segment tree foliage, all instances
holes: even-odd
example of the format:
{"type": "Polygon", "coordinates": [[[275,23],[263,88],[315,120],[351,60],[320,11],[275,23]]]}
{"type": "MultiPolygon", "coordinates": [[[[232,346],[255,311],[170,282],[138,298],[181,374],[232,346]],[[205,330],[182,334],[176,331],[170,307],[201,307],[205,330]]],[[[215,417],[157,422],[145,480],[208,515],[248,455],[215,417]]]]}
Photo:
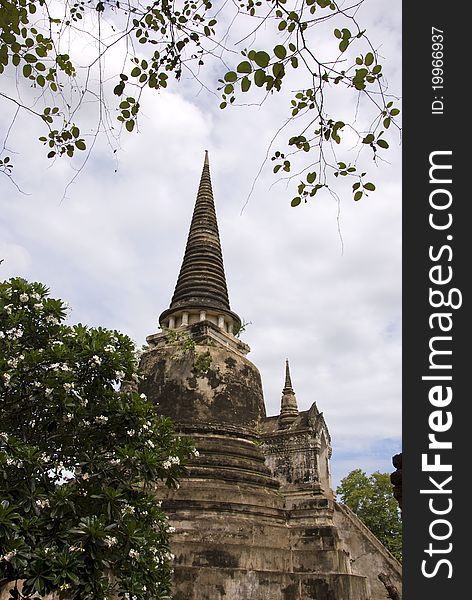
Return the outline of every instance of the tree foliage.
{"type": "Polygon", "coordinates": [[[106,599],[113,592],[115,597],[138,600],[164,597],[170,590],[171,560],[169,541],[172,530],[153,493],[156,485],[178,486],[177,480],[185,471],[185,463],[196,452],[188,439],[177,437],[169,419],[157,416],[155,408],[144,395],[134,391],[138,379],[136,347],[128,337],[115,331],[65,323],[66,305],[60,300],[51,298],[43,285],[16,278],[0,284],[0,588],[12,589],[11,598],[30,598],[56,591],[62,599],[106,599]],[[21,595],[17,584],[20,579],[24,582],[21,595]]]}
{"type": "Polygon", "coordinates": [[[360,469],[355,469],[342,480],[336,491],[340,501],[348,506],[364,523],[395,557],[401,561],[402,557],[402,526],[397,502],[394,496],[389,474],[376,472],[368,476],[360,469]]]}
{"type": "MultiPolygon", "coordinates": [[[[131,133],[138,128],[142,93],[150,90],[159,91],[186,75],[202,81],[204,73],[220,73],[218,81],[212,79],[207,86],[221,94],[220,108],[225,109],[248,96],[255,103],[263,103],[274,93],[288,86],[292,93],[286,121],[279,129],[289,133],[284,145],[272,151],[273,171],[293,181],[297,191],[291,202],[293,207],[315,196],[320,190],[329,189],[334,178],[345,177],[351,179],[353,199],[357,201],[375,190],[375,185],[367,176],[359,156],[366,154],[376,161],[389,146],[387,133],[397,122],[400,111],[393,96],[388,96],[380,56],[356,17],[364,0],[342,3],[329,0],[236,0],[213,6],[211,0],[158,0],[145,4],[138,0],[74,0],[63,2],[48,0],[0,0],[0,76],[13,78],[17,83],[0,93],[0,98],[16,107],[15,118],[23,111],[35,114],[44,124],[46,131],[40,138],[49,158],[72,157],[79,151],[88,155],[98,134],[115,135],[115,127],[131,133]],[[97,124],[94,132],[84,133],[79,121],[86,105],[96,107],[97,124]],[[348,105],[352,98],[366,116],[360,120],[357,113],[348,122],[337,104],[348,105]],[[241,41],[231,36],[238,23],[245,33],[241,41]],[[320,35],[331,46],[327,56],[319,46],[320,35]],[[30,88],[26,99],[21,91],[30,88]]],[[[13,165],[5,144],[0,159],[0,170],[11,177],[13,165]]]]}

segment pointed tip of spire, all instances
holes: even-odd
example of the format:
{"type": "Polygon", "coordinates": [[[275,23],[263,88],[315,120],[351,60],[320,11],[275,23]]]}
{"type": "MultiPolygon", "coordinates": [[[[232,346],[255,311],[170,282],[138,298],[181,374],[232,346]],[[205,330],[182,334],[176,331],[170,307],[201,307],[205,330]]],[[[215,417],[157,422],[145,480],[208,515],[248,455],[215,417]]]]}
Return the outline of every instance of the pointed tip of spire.
{"type": "Polygon", "coordinates": [[[204,166],[209,166],[209,157],[208,150],[205,150],[204,166]]]}
{"type": "Polygon", "coordinates": [[[286,360],[285,379],[285,383],[283,391],[283,393],[289,392],[293,393],[293,389],[291,379],[289,363],[288,357],[286,360]]]}
{"type": "Polygon", "coordinates": [[[288,358],[286,359],[285,380],[285,384],[282,392],[281,409],[279,417],[279,428],[284,429],[289,428],[299,415],[297,403],[291,380],[289,362],[288,358]]]}

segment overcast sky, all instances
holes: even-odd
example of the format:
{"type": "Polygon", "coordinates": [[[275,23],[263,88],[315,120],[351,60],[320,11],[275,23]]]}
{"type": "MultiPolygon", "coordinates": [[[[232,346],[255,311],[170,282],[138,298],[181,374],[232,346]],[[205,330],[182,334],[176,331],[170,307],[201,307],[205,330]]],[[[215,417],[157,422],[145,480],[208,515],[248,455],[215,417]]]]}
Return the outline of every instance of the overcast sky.
{"type": "MultiPolygon", "coordinates": [[[[287,96],[275,97],[261,107],[234,107],[228,111],[219,111],[217,98],[199,88],[190,79],[144,101],[140,133],[123,136],[120,149],[114,154],[106,142],[98,142],[87,164],[62,201],[65,187],[75,172],[62,160],[51,166],[36,138],[42,134],[35,122],[23,116],[11,132],[7,146],[20,154],[14,156],[16,180],[25,194],[20,194],[5,177],[0,177],[0,236],[1,280],[16,275],[46,283],[53,294],[72,304],[71,321],[120,329],[141,345],[157,328],[157,317],[169,304],[180,267],[206,148],[210,155],[210,165],[231,306],[249,324],[242,337],[252,348],[248,357],[260,368],[268,414],[277,414],[284,380],[284,360],[289,357],[293,383],[300,409],[308,409],[315,400],[325,417],[333,442],[332,468],[334,485],[352,469],[392,471],[391,456],[400,450],[401,422],[401,183],[399,139],[394,137],[388,163],[370,167],[379,191],[355,204],[347,188],[339,188],[341,244],[337,220],[338,203],[328,195],[293,209],[284,182],[274,186],[270,164],[263,171],[246,206],[246,200],[273,136],[287,112],[287,96]]],[[[369,0],[361,16],[375,47],[380,51],[391,89],[400,94],[400,7],[384,0],[369,0]]],[[[0,110],[0,140],[5,137],[14,110],[5,103],[0,110]]],[[[341,108],[348,97],[333,100],[341,108]]]]}

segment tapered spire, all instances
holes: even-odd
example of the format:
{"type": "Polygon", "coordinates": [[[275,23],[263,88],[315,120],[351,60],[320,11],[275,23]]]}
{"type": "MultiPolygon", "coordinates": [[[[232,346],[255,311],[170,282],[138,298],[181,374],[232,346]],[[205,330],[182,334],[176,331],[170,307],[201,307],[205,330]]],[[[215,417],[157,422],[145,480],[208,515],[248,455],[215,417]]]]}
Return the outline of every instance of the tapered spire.
{"type": "Polygon", "coordinates": [[[289,393],[294,394],[294,393],[291,380],[290,372],[289,363],[288,359],[286,359],[285,380],[285,384],[283,390],[283,394],[289,393]]]}
{"type": "Polygon", "coordinates": [[[216,314],[221,313],[229,317],[230,328],[226,325],[228,331],[234,327],[239,330],[241,322],[238,316],[231,311],[229,301],[214,201],[210,175],[208,151],[205,151],[205,158],[194,210],[187,241],[184,257],[170,306],[160,317],[161,326],[173,314],[184,311],[202,311],[206,318],[206,310],[216,314]]]}
{"type": "Polygon", "coordinates": [[[296,397],[292,385],[290,373],[289,362],[287,358],[285,368],[285,384],[282,391],[281,408],[279,419],[279,427],[282,429],[288,428],[299,415],[298,407],[296,397]]]}

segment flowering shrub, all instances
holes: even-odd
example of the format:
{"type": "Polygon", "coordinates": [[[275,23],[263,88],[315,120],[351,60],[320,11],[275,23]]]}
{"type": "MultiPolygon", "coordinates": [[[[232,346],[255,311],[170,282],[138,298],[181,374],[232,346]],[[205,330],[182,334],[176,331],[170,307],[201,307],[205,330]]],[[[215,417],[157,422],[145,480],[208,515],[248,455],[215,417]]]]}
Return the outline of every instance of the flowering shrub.
{"type": "Polygon", "coordinates": [[[171,487],[178,487],[177,479],[185,473],[185,464],[196,452],[188,439],[176,437],[171,420],[157,415],[154,407],[143,394],[136,392],[138,380],[136,348],[128,337],[115,331],[64,324],[67,308],[63,301],[50,298],[44,285],[15,278],[0,284],[0,588],[7,585],[12,598],[32,598],[55,591],[60,598],[97,600],[114,597],[137,600],[160,598],[169,594],[172,567],[169,540],[172,530],[152,492],[159,480],[171,487]],[[20,593],[17,580],[24,582],[20,593]]]}

